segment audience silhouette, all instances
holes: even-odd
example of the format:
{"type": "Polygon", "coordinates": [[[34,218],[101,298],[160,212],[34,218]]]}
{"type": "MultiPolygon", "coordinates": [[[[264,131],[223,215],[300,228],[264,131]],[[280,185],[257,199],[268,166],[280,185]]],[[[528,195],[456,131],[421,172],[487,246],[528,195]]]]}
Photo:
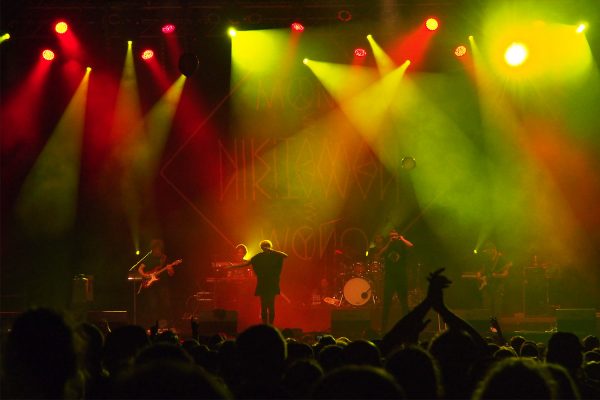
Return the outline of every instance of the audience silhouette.
{"type": "Polygon", "coordinates": [[[183,341],[172,331],[159,332],[156,325],[149,334],[139,326],[123,326],[105,334],[93,324],[81,323],[73,329],[61,313],[43,308],[29,310],[18,317],[3,344],[1,379],[2,398],[69,398],[88,399],[111,398],[183,398],[248,399],[261,398],[320,399],[391,398],[438,399],[555,398],[576,399],[600,398],[600,351],[598,337],[588,335],[582,342],[574,333],[560,332],[553,333],[547,344],[534,342],[521,335],[505,340],[497,319],[491,318],[490,323],[497,333],[495,338],[483,338],[474,328],[451,311],[444,302],[444,293],[452,284],[441,269],[429,274],[427,296],[380,338],[351,340],[346,337],[335,338],[331,335],[293,337],[287,330],[287,341],[278,329],[270,325],[255,325],[242,332],[234,339],[219,335],[200,338],[192,322],[193,337],[183,341]],[[427,342],[420,341],[430,311],[436,312],[448,328],[427,342]]]}

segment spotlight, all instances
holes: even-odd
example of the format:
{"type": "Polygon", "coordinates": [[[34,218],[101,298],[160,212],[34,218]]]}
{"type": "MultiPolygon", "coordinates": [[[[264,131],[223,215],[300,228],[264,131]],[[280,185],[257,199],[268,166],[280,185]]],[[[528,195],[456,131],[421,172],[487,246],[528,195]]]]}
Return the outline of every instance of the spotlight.
{"type": "Polygon", "coordinates": [[[88,72],[88,73],[92,71],[92,68],[88,66],[87,68],[86,66],[86,72],[88,72]]]}
{"type": "Polygon", "coordinates": [[[348,10],[339,10],[337,13],[337,19],[342,22],[349,22],[351,19],[352,21],[352,13],[348,10]]]}
{"type": "Polygon", "coordinates": [[[176,28],[174,24],[166,24],[162,26],[161,31],[165,34],[169,34],[175,32],[176,28]]]}
{"type": "Polygon", "coordinates": [[[577,33],[582,33],[586,28],[586,24],[584,23],[580,23],[582,24],[579,24],[576,30],[577,33]]]}
{"type": "Polygon", "coordinates": [[[308,58],[304,58],[303,60],[303,64],[306,65],[308,65],[309,61],[309,60],[308,58]]]}
{"type": "Polygon", "coordinates": [[[55,26],[55,31],[59,34],[65,34],[68,30],[68,25],[67,23],[63,21],[59,21],[55,26]]]}
{"type": "Polygon", "coordinates": [[[457,57],[461,57],[465,55],[467,53],[467,49],[466,46],[462,45],[460,45],[455,48],[454,53],[457,57]]]}
{"type": "Polygon", "coordinates": [[[235,37],[237,34],[237,30],[235,28],[231,27],[228,30],[228,35],[231,37],[235,37]]]}
{"type": "Polygon", "coordinates": [[[524,63],[528,56],[528,52],[526,47],[521,43],[517,43],[515,42],[510,45],[505,52],[504,57],[507,64],[514,67],[518,66],[524,63]]]}
{"type": "Polygon", "coordinates": [[[42,53],[42,58],[48,61],[52,61],[55,57],[55,53],[51,50],[49,49],[45,49],[42,53]]]}
{"type": "Polygon", "coordinates": [[[357,48],[354,50],[354,54],[357,58],[358,57],[362,58],[367,56],[367,51],[363,48],[357,48]]]}
{"type": "Polygon", "coordinates": [[[144,61],[148,61],[154,57],[154,51],[150,49],[147,49],[142,52],[141,57],[144,61]]]}
{"type": "Polygon", "coordinates": [[[183,53],[179,60],[178,67],[180,71],[184,76],[189,77],[196,71],[198,67],[199,61],[196,55],[192,53],[183,53]]]}
{"type": "Polygon", "coordinates": [[[300,32],[304,31],[304,27],[301,23],[297,22],[293,22],[291,25],[291,27],[292,31],[299,32],[300,32]]]}
{"type": "Polygon", "coordinates": [[[6,33],[0,36],[0,43],[1,43],[6,40],[10,39],[10,37],[11,37],[9,33],[6,33]]]}
{"type": "Polygon", "coordinates": [[[135,254],[138,255],[140,255],[140,250],[136,250],[135,254]]]}
{"type": "Polygon", "coordinates": [[[431,31],[434,31],[438,29],[439,25],[439,23],[437,19],[433,18],[428,18],[430,19],[427,19],[425,24],[427,29],[431,31]]]}
{"type": "Polygon", "coordinates": [[[414,158],[409,156],[402,158],[401,163],[402,169],[407,170],[411,170],[415,168],[416,166],[416,162],[414,158]]]}

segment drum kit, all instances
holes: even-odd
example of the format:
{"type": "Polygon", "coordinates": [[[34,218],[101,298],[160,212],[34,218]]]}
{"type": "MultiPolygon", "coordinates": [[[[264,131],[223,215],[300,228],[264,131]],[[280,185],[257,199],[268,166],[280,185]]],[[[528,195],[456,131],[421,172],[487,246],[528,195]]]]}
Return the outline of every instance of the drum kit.
{"type": "Polygon", "coordinates": [[[382,291],[383,273],[383,265],[377,261],[372,261],[368,263],[362,262],[355,262],[348,266],[344,265],[342,270],[337,274],[336,285],[338,289],[335,297],[331,298],[325,298],[324,301],[338,307],[346,303],[351,306],[360,307],[369,304],[377,304],[381,301],[379,295],[382,291]]]}

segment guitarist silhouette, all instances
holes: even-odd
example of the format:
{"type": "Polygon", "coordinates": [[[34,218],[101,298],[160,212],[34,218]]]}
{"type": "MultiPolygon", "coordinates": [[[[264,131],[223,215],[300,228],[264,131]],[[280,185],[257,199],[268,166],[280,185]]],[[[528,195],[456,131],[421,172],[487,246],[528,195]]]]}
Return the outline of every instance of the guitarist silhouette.
{"type": "Polygon", "coordinates": [[[489,308],[492,316],[498,316],[502,311],[502,306],[504,294],[504,285],[509,275],[509,272],[512,266],[512,262],[505,257],[503,253],[499,251],[494,243],[487,241],[482,248],[482,271],[478,273],[480,284],[480,289],[482,293],[483,307],[489,308]]]}
{"type": "Polygon", "coordinates": [[[142,276],[143,280],[140,286],[140,315],[142,323],[145,327],[152,325],[158,320],[161,327],[166,327],[166,321],[171,311],[170,296],[169,286],[162,282],[158,285],[159,275],[166,271],[169,276],[173,276],[175,272],[173,267],[181,263],[181,259],[170,264],[167,264],[167,256],[164,250],[164,242],[159,239],[153,239],[150,243],[151,252],[138,267],[138,273],[142,276]]]}

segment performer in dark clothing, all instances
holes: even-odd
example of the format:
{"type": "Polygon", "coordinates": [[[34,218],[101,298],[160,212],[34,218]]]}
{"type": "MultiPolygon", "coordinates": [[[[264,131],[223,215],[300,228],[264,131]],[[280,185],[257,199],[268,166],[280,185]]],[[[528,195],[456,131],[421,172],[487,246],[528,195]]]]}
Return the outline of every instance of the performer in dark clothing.
{"type": "Polygon", "coordinates": [[[395,230],[391,230],[388,243],[379,251],[380,258],[384,261],[385,266],[384,281],[382,316],[382,323],[381,327],[384,331],[387,327],[393,294],[397,295],[403,313],[408,313],[408,278],[406,262],[406,258],[407,248],[414,247],[412,243],[406,239],[395,230]]]}
{"type": "Polygon", "coordinates": [[[172,266],[167,266],[167,256],[164,251],[164,242],[159,239],[153,239],[150,244],[151,252],[138,267],[138,272],[144,279],[141,284],[139,300],[140,308],[141,326],[148,327],[153,325],[158,321],[160,327],[166,327],[169,313],[171,312],[170,293],[168,285],[164,282],[151,281],[151,276],[165,267],[169,276],[173,276],[174,270],[172,266]]]}
{"type": "Polygon", "coordinates": [[[235,264],[230,268],[240,268],[252,265],[255,274],[257,278],[257,285],[255,291],[255,295],[260,297],[261,301],[261,314],[262,322],[266,324],[273,324],[275,317],[275,296],[280,293],[280,278],[284,260],[287,256],[286,253],[272,249],[272,243],[268,240],[262,240],[260,244],[262,252],[255,255],[249,261],[239,264],[235,264]]]}
{"type": "Polygon", "coordinates": [[[483,306],[490,309],[491,316],[495,316],[501,314],[504,294],[504,286],[510,270],[512,266],[512,262],[506,258],[504,254],[498,250],[495,244],[491,242],[486,242],[481,252],[483,256],[482,271],[477,274],[480,281],[480,289],[482,293],[483,306]]]}

